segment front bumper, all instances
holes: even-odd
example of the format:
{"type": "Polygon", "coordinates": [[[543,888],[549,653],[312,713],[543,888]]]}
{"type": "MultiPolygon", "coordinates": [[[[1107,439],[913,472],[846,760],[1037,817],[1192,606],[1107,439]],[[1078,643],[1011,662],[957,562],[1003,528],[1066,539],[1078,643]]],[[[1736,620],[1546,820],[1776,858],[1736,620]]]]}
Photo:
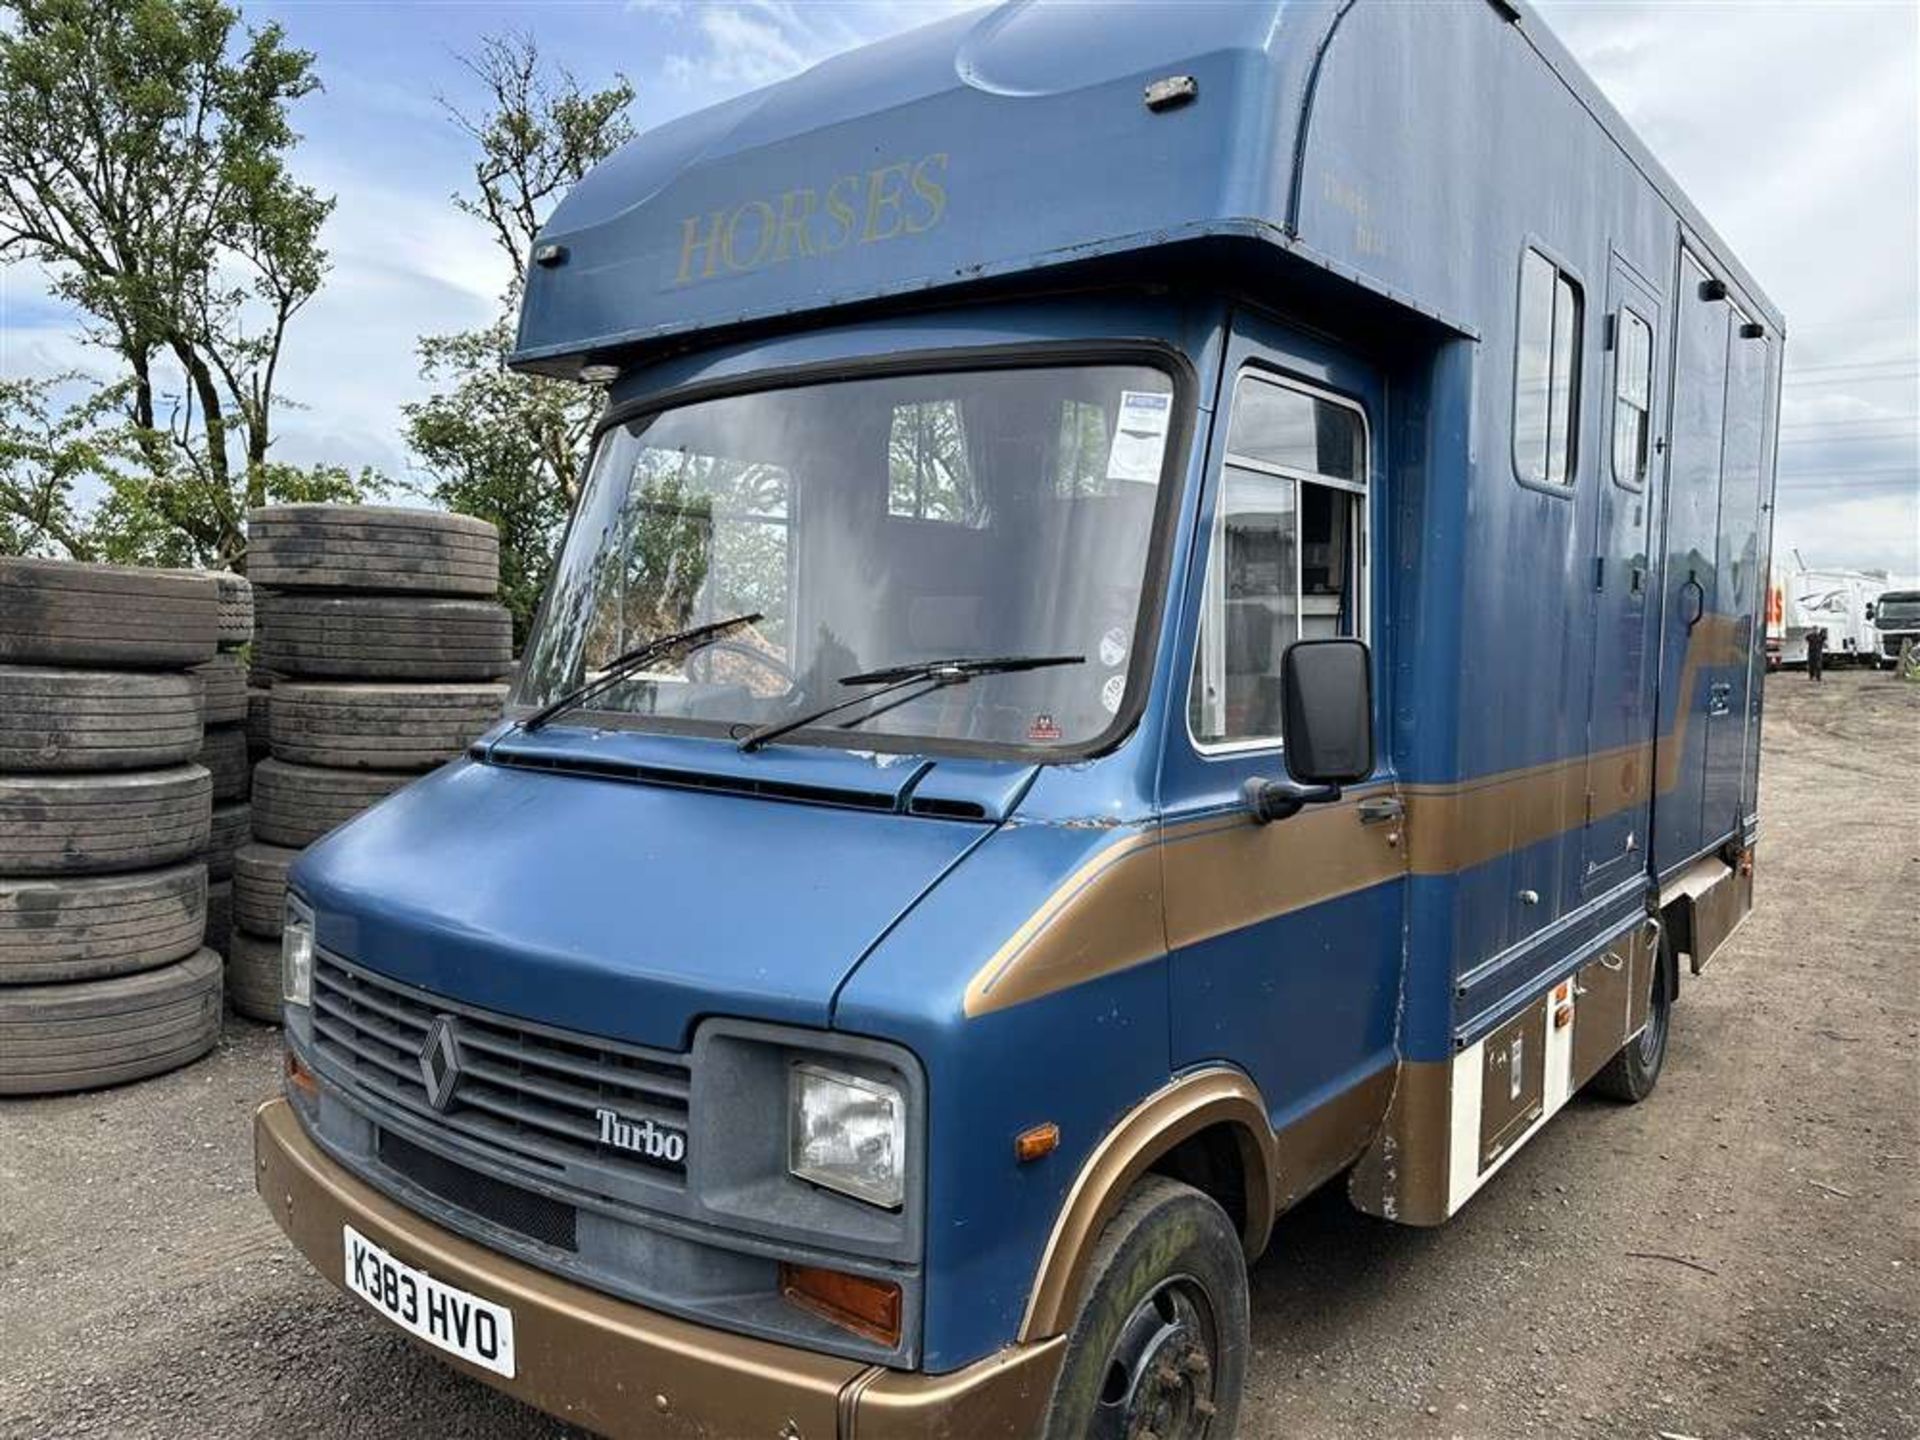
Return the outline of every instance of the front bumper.
{"type": "Polygon", "coordinates": [[[314,1267],[344,1291],[342,1227],[348,1225],[410,1265],[513,1310],[519,1371],[511,1381],[434,1350],[451,1366],[564,1420],[613,1437],[694,1437],[781,1440],[1024,1440],[1038,1433],[1064,1347],[1062,1339],[1011,1348],[952,1375],[910,1374],[729,1333],[668,1317],[569,1282],[470,1242],[398,1205],[349,1174],[307,1138],[285,1099],[263,1104],[255,1117],[256,1187],[278,1223],[314,1267]]]}

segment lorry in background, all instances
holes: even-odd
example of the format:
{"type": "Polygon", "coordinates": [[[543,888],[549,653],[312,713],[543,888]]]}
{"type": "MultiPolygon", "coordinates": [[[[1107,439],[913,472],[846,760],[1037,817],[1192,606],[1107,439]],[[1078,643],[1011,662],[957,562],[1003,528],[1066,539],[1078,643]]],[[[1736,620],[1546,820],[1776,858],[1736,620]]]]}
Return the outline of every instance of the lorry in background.
{"type": "Polygon", "coordinates": [[[1920,590],[1888,590],[1881,591],[1874,603],[1871,616],[1875,641],[1874,652],[1881,668],[1892,668],[1899,663],[1905,646],[1910,642],[1920,649],[1920,590]]]}
{"type": "Polygon", "coordinates": [[[513,364],[531,374],[608,379],[611,400],[506,719],[456,761],[311,847],[291,874],[284,942],[286,1090],[255,1118],[258,1189],[280,1224],[326,1277],[463,1371],[584,1426],[613,1435],[1226,1440],[1249,1358],[1248,1272],[1282,1211],[1333,1181],[1366,1213],[1422,1227],[1456,1214],[1583,1087],[1632,1103],[1655,1090],[1685,972],[1703,967],[1749,910],[1782,318],[1669,177],[1524,4],[1008,5],[943,21],[642,135],[561,204],[533,248],[513,364]]]}
{"type": "Polygon", "coordinates": [[[1767,654],[1771,665],[1803,666],[1807,663],[1806,636],[1815,627],[1826,629],[1826,663],[1876,664],[1882,643],[1874,622],[1876,602],[1890,582],[1885,572],[1804,568],[1774,571],[1769,587],[1767,654]]]}

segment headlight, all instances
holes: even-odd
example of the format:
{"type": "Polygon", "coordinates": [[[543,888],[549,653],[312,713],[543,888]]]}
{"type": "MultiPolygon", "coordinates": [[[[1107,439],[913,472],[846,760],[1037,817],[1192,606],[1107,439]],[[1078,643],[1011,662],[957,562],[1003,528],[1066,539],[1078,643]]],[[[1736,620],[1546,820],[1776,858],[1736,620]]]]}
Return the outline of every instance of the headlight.
{"type": "Polygon", "coordinates": [[[304,1006],[310,1005],[314,935],[312,914],[302,905],[289,896],[282,931],[282,952],[283,997],[286,1003],[304,1006]]]}
{"type": "Polygon", "coordinates": [[[881,1207],[895,1208],[903,1204],[906,1145],[905,1123],[906,1105],[902,1092],[894,1086],[809,1063],[797,1063],[789,1071],[789,1169],[796,1177],[881,1207]]]}

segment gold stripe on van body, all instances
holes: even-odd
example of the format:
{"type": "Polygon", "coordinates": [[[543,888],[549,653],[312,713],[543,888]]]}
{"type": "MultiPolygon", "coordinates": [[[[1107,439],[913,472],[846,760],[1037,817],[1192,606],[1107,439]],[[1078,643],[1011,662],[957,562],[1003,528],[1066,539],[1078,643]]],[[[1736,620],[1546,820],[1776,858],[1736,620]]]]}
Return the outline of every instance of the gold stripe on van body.
{"type": "MultiPolygon", "coordinates": [[[[1659,775],[1653,775],[1654,743],[1646,742],[1459,782],[1400,785],[1405,820],[1362,825],[1357,811],[1365,798],[1391,792],[1384,785],[1352,789],[1337,803],[1309,808],[1283,822],[1260,827],[1234,811],[1131,834],[1087,861],[1005,942],[968,985],[963,1007],[968,1018],[983,1015],[1134,967],[1178,949],[1377,885],[1402,874],[1449,875],[1548,840],[1672,790],[1677,785],[1692,704],[1681,709],[1671,738],[1660,742],[1659,775]]],[[[1712,613],[1695,625],[1683,663],[1679,693],[1689,701],[1703,668],[1746,663],[1746,620],[1712,613]]]]}

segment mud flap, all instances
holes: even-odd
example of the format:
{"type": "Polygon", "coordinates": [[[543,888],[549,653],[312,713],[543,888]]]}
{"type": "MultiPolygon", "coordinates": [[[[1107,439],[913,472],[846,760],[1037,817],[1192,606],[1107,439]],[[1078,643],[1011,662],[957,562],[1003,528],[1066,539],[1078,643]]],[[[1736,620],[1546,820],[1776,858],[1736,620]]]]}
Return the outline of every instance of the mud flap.
{"type": "Polygon", "coordinates": [[[1674,879],[1661,893],[1661,911],[1676,928],[1676,947],[1687,951],[1691,974],[1700,974],[1751,910],[1753,889],[1752,854],[1747,850],[1734,866],[1718,856],[1704,857],[1674,879]]]}

